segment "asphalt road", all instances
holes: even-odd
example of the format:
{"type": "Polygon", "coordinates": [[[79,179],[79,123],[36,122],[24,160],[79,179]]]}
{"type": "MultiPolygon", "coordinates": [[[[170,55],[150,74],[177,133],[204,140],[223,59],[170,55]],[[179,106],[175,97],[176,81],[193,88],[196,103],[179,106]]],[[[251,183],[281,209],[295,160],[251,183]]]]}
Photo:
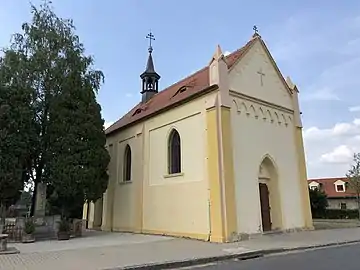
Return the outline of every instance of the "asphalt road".
{"type": "Polygon", "coordinates": [[[309,270],[313,269],[320,270],[360,270],[360,244],[353,244],[344,246],[311,250],[284,254],[274,255],[250,260],[240,261],[234,260],[201,266],[197,266],[191,269],[204,270],[218,270],[216,269],[227,270],[237,269],[244,270],[285,270],[289,269],[294,270],[309,270]]]}

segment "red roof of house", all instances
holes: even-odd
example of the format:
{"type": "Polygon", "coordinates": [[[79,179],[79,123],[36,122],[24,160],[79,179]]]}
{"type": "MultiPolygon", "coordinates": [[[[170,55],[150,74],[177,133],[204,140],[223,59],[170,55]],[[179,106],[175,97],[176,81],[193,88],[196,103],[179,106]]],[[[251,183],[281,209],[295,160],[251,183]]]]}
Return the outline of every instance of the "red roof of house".
{"type": "MultiPolygon", "coordinates": [[[[147,103],[139,103],[125,115],[104,131],[107,135],[119,130],[162,111],[162,110],[170,107],[196,95],[197,94],[204,92],[210,87],[208,65],[202,69],[185,78],[154,95],[147,103]],[[186,87],[186,91],[181,91],[182,87],[186,87]]],[[[254,43],[258,36],[254,36],[246,45],[227,56],[226,61],[229,69],[235,64],[254,43]]]]}
{"type": "Polygon", "coordinates": [[[309,185],[313,181],[321,184],[321,189],[326,193],[329,198],[344,197],[351,197],[355,196],[355,194],[345,186],[345,192],[337,192],[335,188],[335,182],[339,180],[343,181],[347,183],[348,179],[345,177],[340,177],[336,178],[323,178],[309,179],[308,181],[309,185]]]}

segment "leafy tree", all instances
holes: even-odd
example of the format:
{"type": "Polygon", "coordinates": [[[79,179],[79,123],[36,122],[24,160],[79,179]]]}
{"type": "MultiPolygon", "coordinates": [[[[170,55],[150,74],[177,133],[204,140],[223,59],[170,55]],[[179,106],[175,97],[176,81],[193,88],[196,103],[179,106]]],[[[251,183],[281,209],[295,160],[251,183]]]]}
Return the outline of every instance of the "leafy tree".
{"type": "Polygon", "coordinates": [[[355,153],[353,157],[353,164],[346,175],[346,176],[348,180],[347,186],[349,189],[349,191],[355,194],[357,199],[358,209],[358,216],[360,220],[360,153],[355,153]]]}
{"type": "Polygon", "coordinates": [[[321,190],[317,188],[315,189],[309,189],[309,193],[311,208],[312,216],[315,217],[324,217],[325,215],[326,209],[328,205],[327,196],[324,191],[321,190]]]}
{"type": "Polygon", "coordinates": [[[33,112],[30,104],[32,92],[28,77],[27,70],[22,68],[26,65],[26,59],[22,58],[20,54],[10,49],[5,49],[2,57],[0,57],[0,197],[1,213],[3,217],[6,208],[12,204],[16,203],[20,196],[25,182],[28,180],[26,176],[26,171],[29,166],[31,148],[33,144],[34,137],[33,112]]]}
{"type": "MultiPolygon", "coordinates": [[[[85,76],[82,78],[81,73],[86,74],[86,65],[81,65],[82,60],[79,56],[77,64],[75,58],[69,65],[74,64],[74,67],[68,68],[75,71],[67,76],[63,76],[64,80],[64,87],[50,108],[49,143],[52,156],[48,160],[47,177],[53,186],[58,197],[62,198],[66,202],[74,201],[71,198],[83,198],[82,205],[84,200],[95,201],[100,198],[105,191],[107,186],[108,176],[106,172],[107,166],[109,162],[109,155],[105,147],[106,139],[103,128],[104,121],[101,119],[100,108],[96,101],[93,86],[98,83],[90,80],[98,80],[98,77],[85,76]],[[80,65],[84,67],[84,70],[79,70],[80,65]]],[[[64,212],[67,206],[63,203],[64,212]]]]}
{"type": "MultiPolygon", "coordinates": [[[[84,46],[80,42],[78,36],[74,34],[75,29],[72,20],[65,20],[57,16],[50,6],[51,2],[45,0],[39,9],[32,5],[32,23],[24,23],[22,27],[23,33],[14,35],[14,39],[11,48],[26,59],[26,69],[34,91],[31,102],[35,116],[36,137],[37,141],[31,153],[32,168],[29,172],[34,185],[34,194],[36,194],[38,183],[45,182],[52,186],[57,197],[61,199],[65,214],[68,203],[75,195],[83,200],[94,200],[101,197],[107,186],[108,179],[106,168],[109,161],[109,156],[105,148],[105,136],[103,128],[104,121],[101,119],[100,106],[96,101],[96,95],[103,80],[103,72],[92,69],[93,61],[92,57],[84,55],[84,46]]],[[[36,196],[33,196],[32,211],[33,215],[36,196]]]]}
{"type": "Polygon", "coordinates": [[[30,191],[23,190],[20,197],[19,202],[18,200],[17,204],[26,206],[26,207],[28,210],[31,205],[32,197],[32,195],[30,191]]]}
{"type": "Polygon", "coordinates": [[[73,197],[59,195],[53,186],[49,184],[47,187],[47,206],[46,213],[49,215],[62,215],[69,218],[82,218],[83,209],[84,201],[83,194],[82,192],[78,192],[77,196],[71,196],[73,197]]]}

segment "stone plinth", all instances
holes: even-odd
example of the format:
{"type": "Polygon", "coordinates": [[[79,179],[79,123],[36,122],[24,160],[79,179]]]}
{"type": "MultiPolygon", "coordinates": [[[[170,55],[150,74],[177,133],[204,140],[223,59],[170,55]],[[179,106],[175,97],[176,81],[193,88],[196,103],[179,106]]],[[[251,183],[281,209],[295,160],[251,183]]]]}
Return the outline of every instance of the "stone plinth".
{"type": "Polygon", "coordinates": [[[75,237],[81,237],[83,232],[83,220],[81,219],[74,219],[73,222],[73,232],[75,237]]]}
{"type": "Polygon", "coordinates": [[[7,249],[7,243],[8,235],[6,234],[0,234],[0,252],[6,251],[7,249]]]}

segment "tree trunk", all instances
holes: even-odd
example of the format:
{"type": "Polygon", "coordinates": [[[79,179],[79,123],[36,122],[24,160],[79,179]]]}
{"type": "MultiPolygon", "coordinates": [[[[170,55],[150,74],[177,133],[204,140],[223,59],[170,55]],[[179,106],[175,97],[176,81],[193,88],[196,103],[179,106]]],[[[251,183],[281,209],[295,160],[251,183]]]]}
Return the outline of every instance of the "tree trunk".
{"type": "Polygon", "coordinates": [[[0,206],[0,234],[4,233],[3,232],[3,231],[5,224],[5,216],[6,218],[5,214],[6,210],[5,212],[5,207],[2,203],[0,206]]]}
{"type": "Polygon", "coordinates": [[[31,206],[30,215],[31,217],[34,216],[35,212],[36,201],[36,197],[37,193],[38,185],[37,181],[34,181],[34,189],[32,198],[31,202],[31,206]]]}

